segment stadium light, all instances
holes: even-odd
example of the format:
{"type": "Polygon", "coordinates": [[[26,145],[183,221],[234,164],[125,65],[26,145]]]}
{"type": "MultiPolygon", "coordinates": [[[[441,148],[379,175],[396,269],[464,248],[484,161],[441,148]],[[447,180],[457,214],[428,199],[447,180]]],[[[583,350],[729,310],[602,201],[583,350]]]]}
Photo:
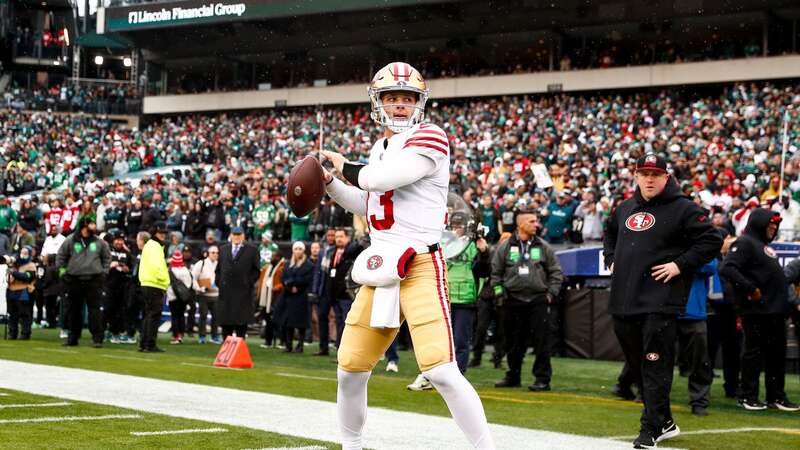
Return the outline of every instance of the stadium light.
{"type": "Polygon", "coordinates": [[[123,63],[124,67],[128,68],[132,66],[132,60],[130,57],[126,57],[123,59],[123,63]]]}
{"type": "Polygon", "coordinates": [[[94,61],[97,66],[101,66],[103,64],[104,60],[103,56],[97,55],[99,56],[95,56],[94,61]]]}

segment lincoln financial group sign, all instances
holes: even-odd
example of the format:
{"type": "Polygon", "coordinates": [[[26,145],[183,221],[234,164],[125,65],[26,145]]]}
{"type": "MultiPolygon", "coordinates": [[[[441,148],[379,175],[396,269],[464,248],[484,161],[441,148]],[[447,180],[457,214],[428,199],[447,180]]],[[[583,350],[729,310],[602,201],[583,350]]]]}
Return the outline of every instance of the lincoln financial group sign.
{"type": "Polygon", "coordinates": [[[454,2],[459,0],[302,0],[224,0],[213,2],[206,0],[186,0],[184,1],[162,1],[143,3],[129,6],[98,8],[97,31],[99,33],[146,29],[237,21],[292,17],[314,14],[376,9],[390,7],[417,6],[421,4],[454,2]]]}
{"type": "Polygon", "coordinates": [[[174,7],[169,9],[163,8],[157,11],[149,11],[145,10],[133,11],[128,12],[128,24],[132,25],[165,22],[178,21],[202,18],[209,18],[231,16],[241,17],[245,13],[247,8],[244,3],[227,4],[223,3],[211,3],[192,8],[174,7]]]}

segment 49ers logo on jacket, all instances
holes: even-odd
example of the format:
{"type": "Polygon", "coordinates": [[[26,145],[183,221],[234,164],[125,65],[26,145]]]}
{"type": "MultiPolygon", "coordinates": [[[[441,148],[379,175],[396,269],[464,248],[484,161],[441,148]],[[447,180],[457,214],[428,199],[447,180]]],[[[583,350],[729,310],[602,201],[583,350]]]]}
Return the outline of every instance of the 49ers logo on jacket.
{"type": "Polygon", "coordinates": [[[655,218],[652,214],[645,212],[639,212],[629,216],[625,222],[626,227],[632,231],[644,231],[652,227],[655,223],[655,218]]]}
{"type": "Polygon", "coordinates": [[[768,246],[764,246],[764,250],[765,254],[771,258],[777,258],[777,254],[775,250],[772,247],[768,246]]]}
{"type": "Polygon", "coordinates": [[[374,255],[367,260],[367,269],[370,270],[375,270],[381,267],[383,263],[382,257],[378,255],[374,255]]]}

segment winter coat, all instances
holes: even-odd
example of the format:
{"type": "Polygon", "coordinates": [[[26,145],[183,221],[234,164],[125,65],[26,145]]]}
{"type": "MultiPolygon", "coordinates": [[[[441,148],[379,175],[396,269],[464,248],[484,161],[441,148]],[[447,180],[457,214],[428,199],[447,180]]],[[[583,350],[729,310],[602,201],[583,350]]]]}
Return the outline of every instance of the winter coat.
{"type": "Polygon", "coordinates": [[[307,259],[299,266],[294,267],[290,265],[286,265],[282,275],[282,281],[284,286],[282,302],[284,302],[283,315],[283,326],[294,328],[307,328],[307,323],[309,303],[308,298],[309,287],[312,281],[312,275],[313,265],[307,259]],[[297,292],[293,293],[291,288],[297,288],[297,292]]]}
{"type": "Polygon", "coordinates": [[[244,244],[234,259],[232,252],[232,246],[229,242],[221,247],[216,272],[216,282],[219,289],[219,297],[217,307],[217,320],[220,325],[234,325],[239,326],[247,324],[254,319],[255,287],[260,272],[259,255],[256,248],[248,244],[244,244]]]}
{"type": "Polygon", "coordinates": [[[720,268],[720,275],[733,286],[734,297],[733,302],[738,314],[743,315],[766,314],[787,314],[789,309],[788,284],[784,271],[779,262],[776,253],[769,245],[772,240],[765,233],[772,217],[780,217],[779,213],[762,208],[752,210],[744,233],[733,243],[720,268]],[[760,301],[752,301],[747,297],[757,289],[761,290],[762,297],[760,301]]]}
{"type": "Polygon", "coordinates": [[[614,264],[609,311],[612,315],[621,316],[655,313],[680,315],[684,312],[692,279],[695,272],[718,255],[723,242],[721,235],[711,224],[707,213],[681,192],[677,183],[670,177],[663,191],[647,202],[637,187],[633,197],[622,202],[610,215],[604,240],[605,265],[609,267],[614,264]],[[680,270],[680,274],[666,283],[656,280],[652,275],[653,266],[674,262],[680,270]]]}

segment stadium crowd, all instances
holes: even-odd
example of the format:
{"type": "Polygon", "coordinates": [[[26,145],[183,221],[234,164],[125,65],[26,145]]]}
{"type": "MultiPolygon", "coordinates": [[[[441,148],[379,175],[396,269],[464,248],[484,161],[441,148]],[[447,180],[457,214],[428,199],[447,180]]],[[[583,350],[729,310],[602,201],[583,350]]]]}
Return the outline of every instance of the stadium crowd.
{"type": "MultiPolygon", "coordinates": [[[[31,326],[60,327],[65,338],[70,334],[56,259],[60,243],[70,234],[78,235],[91,222],[116,256],[104,279],[104,315],[100,327],[112,343],[135,342],[142,318],[141,289],[124,288],[137,285],[138,255],[155,232],[165,231],[164,250],[175,276],[168,287],[175,345],[194,332],[218,342],[220,335],[213,320],[207,330],[204,311],[214,312],[214,278],[205,265],[215,265],[220,245],[240,233],[257,246],[262,274],[253,301],[268,346],[281,340],[291,352],[294,330],[302,340],[337,338],[346,311],[349,286],[345,278],[326,288],[325,270],[353,260],[365,237],[365,224],[327,199],[311,217],[299,218],[289,213],[285,200],[285,179],[294,162],[318,148],[318,112],[311,109],[280,109],[246,114],[195,115],[162,119],[130,131],[100,119],[8,110],[0,112],[0,191],[0,254],[34,263],[36,288],[24,306],[16,309],[12,337],[30,338],[31,326]],[[157,175],[119,179],[145,168],[179,165],[191,166],[157,175]],[[292,256],[284,255],[275,242],[292,242],[292,256]],[[194,321],[199,307],[202,320],[194,321]]],[[[783,215],[779,238],[793,241],[800,224],[800,120],[800,84],[744,83],[694,91],[656,91],[587,95],[564,94],[430,102],[427,119],[440,125],[449,136],[451,153],[451,191],[470,204],[490,246],[517,231],[516,211],[536,211],[541,225],[537,232],[549,245],[601,241],[609,211],[635,191],[632,164],[645,153],[656,153],[668,160],[683,191],[712,213],[714,224],[736,236],[744,230],[751,210],[763,205],[783,215]],[[780,192],[783,114],[788,114],[790,126],[782,198],[780,192]],[[534,174],[535,167],[544,167],[544,173],[534,174]],[[540,187],[549,177],[552,187],[540,187]]],[[[364,107],[339,107],[324,110],[324,146],[344,153],[350,160],[365,160],[379,132],[364,107]]]]}

